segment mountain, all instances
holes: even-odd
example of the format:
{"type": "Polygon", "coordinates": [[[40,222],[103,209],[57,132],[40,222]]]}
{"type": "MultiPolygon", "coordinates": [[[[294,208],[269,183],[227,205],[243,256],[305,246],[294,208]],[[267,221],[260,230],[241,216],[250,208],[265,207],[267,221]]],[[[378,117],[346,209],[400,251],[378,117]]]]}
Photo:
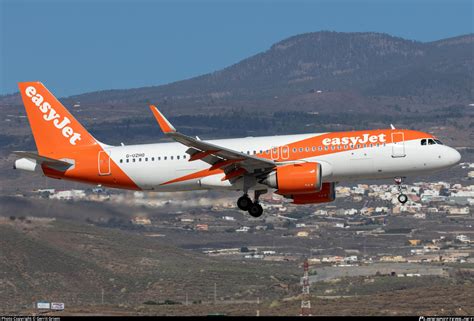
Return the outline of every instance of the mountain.
{"type": "Polygon", "coordinates": [[[294,36],[277,43],[268,50],[248,58],[222,70],[212,73],[162,86],[123,90],[112,90],[86,94],[73,97],[84,102],[98,102],[107,103],[121,101],[132,103],[148,101],[184,100],[191,99],[265,99],[275,95],[282,96],[306,93],[312,89],[327,91],[358,91],[369,94],[401,96],[421,94],[425,91],[458,93],[464,97],[470,95],[474,66],[474,34],[427,43],[408,40],[378,33],[345,33],[324,31],[294,36]],[[414,87],[410,86],[409,79],[414,79],[414,87]]]}
{"type": "MultiPolygon", "coordinates": [[[[323,31],[297,35],[276,43],[266,51],[250,57],[219,71],[165,85],[121,90],[107,90],[81,94],[61,99],[72,111],[99,139],[113,144],[154,141],[160,133],[147,108],[150,103],[157,104],[183,132],[206,138],[355,129],[387,126],[392,122],[409,128],[438,132],[442,126],[452,128],[451,140],[464,144],[472,140],[465,129],[474,127],[470,120],[474,109],[468,106],[474,99],[474,33],[427,43],[403,39],[380,33],[347,33],[323,31]]],[[[32,142],[19,94],[0,97],[0,118],[6,121],[0,134],[0,146],[10,145],[14,148],[33,148],[32,142]]]]}

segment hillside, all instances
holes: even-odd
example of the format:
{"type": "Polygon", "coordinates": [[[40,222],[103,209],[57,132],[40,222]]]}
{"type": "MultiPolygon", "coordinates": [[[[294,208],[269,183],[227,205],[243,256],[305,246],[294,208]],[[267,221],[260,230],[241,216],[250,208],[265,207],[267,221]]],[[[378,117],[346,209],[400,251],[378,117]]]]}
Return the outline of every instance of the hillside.
{"type": "Polygon", "coordinates": [[[387,34],[369,33],[316,32],[294,36],[273,45],[269,50],[248,58],[220,71],[163,86],[124,90],[105,91],[76,96],[72,98],[86,102],[97,102],[108,103],[119,100],[134,103],[147,100],[160,101],[172,99],[197,99],[206,97],[210,99],[253,98],[259,99],[271,97],[305,93],[312,89],[327,91],[362,90],[390,95],[406,95],[421,94],[424,90],[445,92],[453,90],[464,96],[469,95],[470,83],[474,66],[474,35],[469,35],[428,43],[424,43],[393,37],[387,34]],[[425,73],[429,76],[416,78],[415,88],[393,88],[390,84],[403,81],[412,76],[425,73]],[[380,82],[388,82],[381,86],[380,82]]]}
{"type": "MultiPolygon", "coordinates": [[[[473,102],[474,34],[425,43],[408,40],[378,33],[345,33],[324,31],[293,36],[277,43],[267,50],[219,71],[161,86],[119,90],[108,90],[82,94],[62,99],[66,106],[101,140],[112,144],[157,141],[160,133],[148,110],[148,103],[157,104],[184,132],[205,138],[326,131],[386,127],[392,122],[398,125],[437,133],[450,132],[449,139],[463,146],[473,138],[464,129],[474,126],[469,120],[474,109],[467,106],[473,102]]],[[[19,94],[0,97],[0,119],[4,122],[0,134],[0,145],[9,149],[34,148],[19,94]]],[[[49,80],[41,79],[47,86],[49,80]]]]}
{"type": "MultiPolygon", "coordinates": [[[[162,86],[140,88],[125,90],[108,90],[77,95],[69,98],[90,103],[142,103],[146,101],[159,101],[207,98],[211,99],[252,98],[260,99],[271,97],[275,94],[283,96],[307,92],[312,89],[328,91],[352,91],[365,90],[379,92],[384,88],[384,94],[393,95],[407,95],[420,94],[423,90],[444,91],[448,87],[462,95],[469,95],[474,67],[474,34],[425,43],[405,39],[379,33],[347,33],[323,31],[293,36],[275,44],[268,50],[243,60],[222,70],[212,73],[162,86]],[[403,88],[381,87],[380,82],[395,82],[405,80],[414,75],[422,75],[416,81],[415,88],[403,88]],[[429,76],[423,77],[424,72],[429,76]]],[[[12,102],[12,96],[3,96],[3,102],[12,102]]],[[[47,83],[47,79],[42,80],[47,83]]]]}
{"type": "MultiPolygon", "coordinates": [[[[187,251],[170,245],[168,240],[115,229],[101,228],[81,222],[43,217],[10,220],[3,210],[0,214],[0,303],[0,313],[30,308],[33,302],[44,300],[65,302],[67,306],[100,305],[102,300],[101,293],[104,289],[104,304],[126,304],[131,306],[140,305],[147,301],[161,302],[166,301],[184,302],[187,294],[190,301],[213,301],[214,282],[221,289],[227,289],[218,293],[218,300],[254,299],[259,296],[274,297],[282,294],[281,290],[274,287],[274,275],[295,284],[298,278],[290,274],[290,267],[280,267],[274,264],[264,264],[233,262],[211,258],[192,251],[187,251]]],[[[37,207],[35,212],[42,212],[37,207]]]]}

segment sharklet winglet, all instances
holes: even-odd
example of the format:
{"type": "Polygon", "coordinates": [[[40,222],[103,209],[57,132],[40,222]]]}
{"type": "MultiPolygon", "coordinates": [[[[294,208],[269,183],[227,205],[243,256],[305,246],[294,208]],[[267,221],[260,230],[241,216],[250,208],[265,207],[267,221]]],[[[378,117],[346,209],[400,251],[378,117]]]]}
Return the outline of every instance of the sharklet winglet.
{"type": "Polygon", "coordinates": [[[150,105],[150,108],[162,131],[166,134],[170,133],[174,133],[177,131],[176,130],[173,126],[164,116],[158,109],[155,105],[150,105]]]}

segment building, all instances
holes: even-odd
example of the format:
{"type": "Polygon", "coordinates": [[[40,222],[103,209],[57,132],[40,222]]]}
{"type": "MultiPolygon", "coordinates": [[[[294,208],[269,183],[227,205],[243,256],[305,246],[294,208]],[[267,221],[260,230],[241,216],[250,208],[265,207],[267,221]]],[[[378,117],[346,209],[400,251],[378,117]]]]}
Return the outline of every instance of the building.
{"type": "Polygon", "coordinates": [[[354,255],[350,255],[352,256],[348,256],[344,257],[343,261],[347,263],[354,263],[358,262],[358,257],[354,255]]]}
{"type": "Polygon", "coordinates": [[[51,195],[50,196],[51,199],[66,200],[81,199],[86,197],[85,191],[83,190],[66,190],[62,191],[59,191],[51,195]]]}
{"type": "Polygon", "coordinates": [[[408,240],[411,246],[419,246],[421,244],[421,240],[417,239],[410,239],[412,240],[408,240]]]}
{"type": "Polygon", "coordinates": [[[197,224],[196,226],[196,230],[201,231],[208,231],[209,227],[208,224],[197,224]]]}
{"type": "Polygon", "coordinates": [[[307,237],[309,236],[309,232],[305,231],[299,231],[296,236],[299,237],[307,237]]]}
{"type": "Polygon", "coordinates": [[[466,215],[470,213],[469,207],[460,207],[462,208],[456,207],[449,207],[447,210],[447,212],[451,215],[466,215]]]}
{"type": "Polygon", "coordinates": [[[139,225],[151,225],[151,220],[149,218],[137,216],[138,217],[135,217],[131,220],[132,224],[139,225]]]}
{"type": "Polygon", "coordinates": [[[455,236],[457,237],[455,238],[461,242],[466,243],[470,243],[470,238],[468,236],[464,235],[460,234],[462,235],[455,236]]]}
{"type": "Polygon", "coordinates": [[[397,256],[382,256],[380,259],[380,261],[385,262],[406,262],[406,259],[403,257],[399,255],[395,255],[397,256]]]}

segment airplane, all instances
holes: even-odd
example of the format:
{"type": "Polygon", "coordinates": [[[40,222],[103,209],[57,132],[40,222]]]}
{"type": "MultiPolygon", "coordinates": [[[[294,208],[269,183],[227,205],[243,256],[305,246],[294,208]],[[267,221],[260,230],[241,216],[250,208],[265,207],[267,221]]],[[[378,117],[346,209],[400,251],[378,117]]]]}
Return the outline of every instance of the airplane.
{"type": "Polygon", "coordinates": [[[407,203],[408,197],[402,192],[403,180],[408,176],[428,174],[451,167],[460,161],[462,155],[455,149],[447,146],[431,134],[413,130],[391,128],[387,129],[239,138],[212,140],[203,140],[180,133],[154,105],[150,106],[151,111],[164,134],[175,142],[165,143],[112,146],[103,143],[94,138],[47,89],[41,82],[20,82],[19,88],[38,152],[18,151],[12,152],[20,157],[14,164],[15,169],[41,172],[47,177],[131,190],[166,192],[201,190],[235,190],[243,193],[237,201],[237,208],[259,218],[264,213],[258,197],[270,190],[289,199],[295,204],[316,204],[334,201],[336,182],[372,179],[394,179],[399,191],[398,199],[399,203],[407,203]],[[249,196],[250,191],[254,192],[253,201],[249,196]]]}

